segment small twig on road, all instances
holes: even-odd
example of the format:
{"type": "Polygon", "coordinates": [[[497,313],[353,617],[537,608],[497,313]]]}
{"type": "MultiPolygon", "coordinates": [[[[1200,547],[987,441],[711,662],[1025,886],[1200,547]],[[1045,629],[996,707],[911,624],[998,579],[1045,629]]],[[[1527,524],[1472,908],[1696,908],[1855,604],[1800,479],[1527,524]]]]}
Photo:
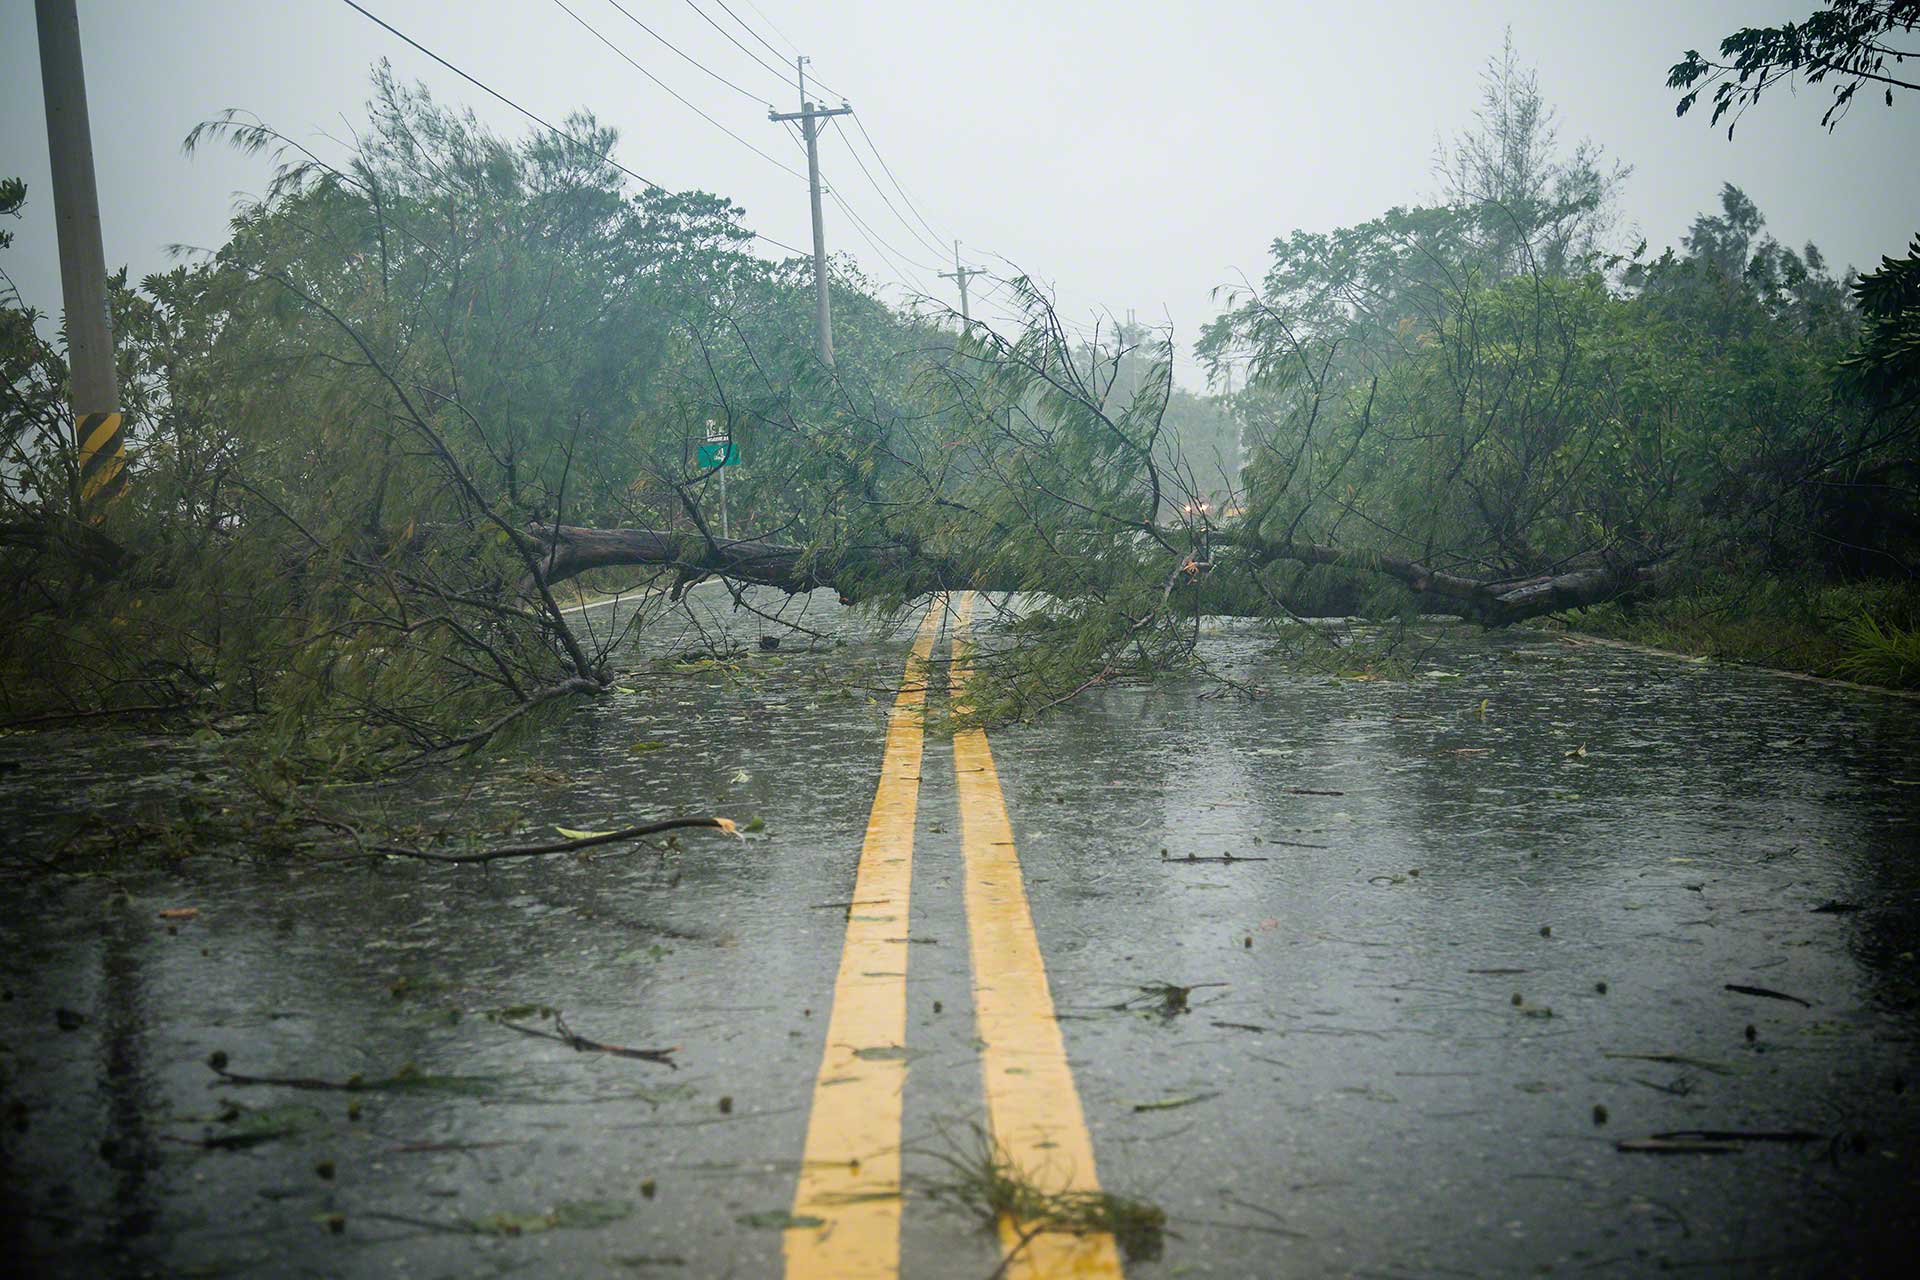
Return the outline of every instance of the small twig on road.
{"type": "Polygon", "coordinates": [[[442,1234],[477,1235],[473,1227],[464,1223],[452,1224],[381,1211],[369,1210],[361,1210],[357,1216],[415,1227],[442,1234]]]}
{"type": "Polygon", "coordinates": [[[317,824],[352,834],[361,851],[326,861],[341,861],[377,856],[401,857],[451,864],[485,863],[508,858],[564,854],[609,844],[633,841],[671,830],[694,828],[712,828],[738,837],[737,824],[723,816],[673,819],[563,840],[501,847],[465,853],[441,853],[408,846],[362,841],[349,825],[335,820],[316,819],[317,824]]]}
{"type": "Polygon", "coordinates": [[[1191,853],[1176,859],[1163,850],[1160,861],[1168,863],[1213,863],[1264,862],[1272,860],[1263,856],[1238,856],[1228,853],[1218,856],[1198,856],[1191,853]]]}
{"type": "Polygon", "coordinates": [[[1664,1084],[1638,1077],[1631,1078],[1633,1082],[1657,1091],[1680,1097],[1689,1096],[1697,1085],[1691,1077],[1682,1075],[1668,1084],[1664,1084]]]}
{"type": "Polygon", "coordinates": [[[1652,1138],[1662,1140],[1690,1140],[1732,1142],[1750,1141],[1767,1142],[1802,1143],[1820,1140],[1828,1135],[1805,1130],[1763,1131],[1730,1130],[1702,1130],[1667,1131],[1653,1134],[1652,1138]]]}
{"type": "Polygon", "coordinates": [[[387,1149],[390,1154],[445,1153],[493,1149],[525,1144],[520,1142],[510,1141],[450,1142],[437,1142],[420,1141],[393,1146],[387,1149]]]}
{"type": "Polygon", "coordinates": [[[1696,1068],[1720,1075],[1733,1074],[1732,1068],[1725,1064],[1679,1054],[1661,1053],[1656,1054],[1604,1052],[1602,1056],[1612,1060],[1634,1060],[1696,1068]]]}
{"type": "Polygon", "coordinates": [[[367,1087],[364,1082],[354,1079],[339,1081],[310,1077],[257,1076],[228,1071],[220,1067],[212,1067],[220,1078],[213,1087],[220,1085],[249,1086],[271,1086],[307,1090],[342,1091],[360,1091],[367,1087]]]}
{"type": "Polygon", "coordinates": [[[1672,1140],[1655,1138],[1619,1140],[1615,1145],[1617,1151],[1625,1153],[1670,1154],[1728,1154],[1741,1152],[1746,1149],[1738,1143],[1690,1139],[1672,1140]]]}
{"type": "Polygon", "coordinates": [[[251,1075],[228,1070],[225,1051],[216,1051],[207,1059],[207,1065],[219,1078],[208,1086],[264,1086],[316,1091],[366,1092],[417,1089],[483,1090],[490,1087],[493,1078],[484,1076],[430,1075],[421,1072],[410,1063],[391,1076],[370,1080],[356,1074],[339,1081],[316,1077],[251,1075]]]}
{"type": "Polygon", "coordinates": [[[679,1046],[662,1049],[638,1049],[601,1043],[574,1033],[556,1012],[554,1019],[555,1031],[549,1031],[527,1026],[496,1016],[492,1018],[497,1024],[525,1035],[557,1041],[579,1052],[599,1052],[615,1056],[661,1063],[677,1071],[677,1064],[671,1058],[679,1046]]]}
{"type": "Polygon", "coordinates": [[[998,1266],[987,1276],[985,1280],[999,1280],[1006,1275],[1009,1268],[1016,1258],[1045,1227],[1045,1223],[1037,1223],[1023,1232],[1013,1248],[1008,1250],[998,1266]]]}
{"type": "MultiPolygon", "coordinates": [[[[1283,1224],[1285,1220],[1279,1213],[1267,1207],[1240,1198],[1230,1193],[1223,1193],[1222,1198],[1226,1204],[1258,1213],[1272,1220],[1277,1224],[1283,1224]]],[[[1244,1229],[1264,1229],[1302,1238],[1306,1238],[1306,1233],[1290,1229],[1282,1225],[1266,1228],[1255,1228],[1249,1227],[1244,1229]]]]}
{"type": "Polygon", "coordinates": [[[1778,991],[1761,987],[1730,983],[1723,986],[1725,990],[1741,994],[1795,1003],[1807,1008],[1813,1007],[1812,1003],[1802,998],[1778,991]]]}

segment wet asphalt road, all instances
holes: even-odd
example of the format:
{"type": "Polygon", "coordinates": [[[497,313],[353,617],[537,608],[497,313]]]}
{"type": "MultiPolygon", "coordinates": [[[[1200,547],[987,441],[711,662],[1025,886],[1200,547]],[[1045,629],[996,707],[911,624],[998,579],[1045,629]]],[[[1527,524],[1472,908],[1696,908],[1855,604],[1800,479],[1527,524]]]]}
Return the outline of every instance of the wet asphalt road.
{"type": "MultiPolygon", "coordinates": [[[[1093,693],[1035,725],[989,733],[1101,1185],[1163,1207],[1172,1236],[1129,1276],[1890,1274],[1920,1212],[1920,1111],[1912,1088],[1920,1017],[1920,720],[1910,702],[1530,634],[1443,637],[1409,682],[1280,676],[1257,630],[1228,627],[1205,642],[1222,669],[1267,687],[1255,700],[1187,680],[1093,693]],[[1618,1151],[1617,1141],[1698,1129],[1816,1134],[1705,1155],[1618,1151]]],[[[710,811],[765,825],[742,841],[688,832],[678,848],[473,869],[240,866],[194,857],[169,876],[9,877],[0,1033],[7,1124],[0,1192],[29,1272],[52,1274],[777,1276],[890,701],[915,618],[888,636],[818,600],[805,619],[846,646],[762,654],[751,639],[779,629],[701,590],[701,626],[667,622],[643,638],[648,655],[691,649],[723,622],[746,647],[735,669],[647,670],[521,755],[351,803],[413,821],[599,829],[642,815],[710,811]],[[676,1069],[514,1033],[483,1013],[522,1004],[557,1007],[580,1036],[673,1053],[676,1069]],[[218,1049],[237,1073],[395,1082],[352,1093],[222,1084],[204,1063],[218,1049]],[[266,1133],[238,1150],[195,1144],[266,1133]]],[[[903,1274],[986,1279],[1001,1262],[997,1236],[927,1191],[975,1146],[983,1115],[951,743],[930,731],[921,772],[907,979],[903,1274]]],[[[201,763],[177,746],[136,747],[112,762],[45,738],[0,742],[0,790],[17,852],[43,854],[85,813],[148,813],[175,802],[201,763]]]]}

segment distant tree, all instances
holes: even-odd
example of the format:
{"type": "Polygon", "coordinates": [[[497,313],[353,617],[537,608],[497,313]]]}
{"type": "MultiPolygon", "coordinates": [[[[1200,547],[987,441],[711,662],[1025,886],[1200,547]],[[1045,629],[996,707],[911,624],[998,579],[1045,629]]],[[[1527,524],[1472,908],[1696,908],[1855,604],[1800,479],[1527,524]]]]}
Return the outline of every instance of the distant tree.
{"type": "Polygon", "coordinates": [[[1900,70],[1907,58],[1920,57],[1920,49],[1892,44],[1888,37],[1913,35],[1920,26],[1920,0],[1828,0],[1825,6],[1798,23],[1739,29],[1720,42],[1721,61],[1710,59],[1693,49],[1669,70],[1668,87],[1684,90],[1675,112],[1684,117],[1707,87],[1713,87],[1713,124],[1730,112],[1729,137],[1746,109],[1757,103],[1766,90],[1801,75],[1810,85],[1834,81],[1833,98],[1820,120],[1830,130],[1846,114],[1857,92],[1870,85],[1882,88],[1887,105],[1892,106],[1894,89],[1920,89],[1920,79],[1900,70]]]}
{"type": "Polygon", "coordinates": [[[1611,225],[1613,205],[1631,167],[1607,161],[1602,149],[1585,138],[1569,149],[1560,144],[1555,110],[1540,90],[1537,72],[1522,65],[1509,30],[1500,54],[1490,59],[1482,73],[1482,98],[1474,126],[1439,146],[1435,161],[1448,207],[1478,212],[1480,237],[1497,276],[1504,278],[1538,269],[1557,276],[1575,268],[1598,250],[1611,225]]]}

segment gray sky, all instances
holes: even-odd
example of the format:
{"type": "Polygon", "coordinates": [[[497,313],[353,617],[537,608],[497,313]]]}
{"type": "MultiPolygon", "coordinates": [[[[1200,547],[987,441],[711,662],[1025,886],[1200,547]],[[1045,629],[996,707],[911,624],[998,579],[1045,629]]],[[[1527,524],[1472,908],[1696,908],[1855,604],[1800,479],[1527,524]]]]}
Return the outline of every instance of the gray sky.
{"type": "MultiPolygon", "coordinates": [[[[1563,142],[1589,137],[1636,170],[1624,193],[1622,238],[1672,244],[1728,180],[1746,189],[1783,242],[1816,241],[1836,264],[1872,265],[1920,231],[1920,98],[1864,99],[1833,135],[1818,128],[1824,89],[1772,96],[1748,115],[1731,143],[1699,113],[1677,121],[1664,72],[1688,47],[1710,50],[1733,28],[1804,16],[1816,0],[1640,0],[1544,4],[1519,0],[1191,0],[1187,3],[725,0],[767,43],[736,26],[718,0],[619,0],[663,37],[763,101],[735,92],[690,65],[604,0],[565,3],[648,70],[763,151],[804,171],[800,150],[766,116],[766,101],[792,111],[797,92],[704,21],[702,11],[770,64],[799,44],[830,89],[845,95],[937,238],[915,221],[852,129],[859,151],[912,230],[893,214],[849,157],[849,139],[829,134],[821,162],[830,182],[895,257],[891,265],[830,201],[828,247],[854,254],[873,278],[950,300],[950,238],[960,237],[969,261],[1011,274],[1008,262],[1056,285],[1063,313],[1087,322],[1101,309],[1175,327],[1184,352],[1214,308],[1211,289],[1264,271],[1270,240],[1294,229],[1326,230],[1432,197],[1435,140],[1470,124],[1482,68],[1507,28],[1559,114],[1563,142]]],[[[142,273],[169,265],[166,244],[218,245],[236,194],[262,188],[266,162],[218,150],[184,158],[179,142],[192,125],[227,107],[242,107],[327,154],[363,115],[368,68],[380,58],[512,135],[528,123],[335,0],[79,0],[107,257],[142,273]]],[[[372,12],[550,121],[582,105],[621,131],[620,161],[658,183],[721,192],[746,208],[751,227],[794,246],[808,243],[806,186],[672,100],[549,0],[360,0],[372,12]]],[[[32,0],[0,0],[0,175],[25,177],[31,205],[3,265],[31,304],[56,309],[58,284],[32,0]]],[[[1199,384],[1190,356],[1182,354],[1182,382],[1199,384]]]]}

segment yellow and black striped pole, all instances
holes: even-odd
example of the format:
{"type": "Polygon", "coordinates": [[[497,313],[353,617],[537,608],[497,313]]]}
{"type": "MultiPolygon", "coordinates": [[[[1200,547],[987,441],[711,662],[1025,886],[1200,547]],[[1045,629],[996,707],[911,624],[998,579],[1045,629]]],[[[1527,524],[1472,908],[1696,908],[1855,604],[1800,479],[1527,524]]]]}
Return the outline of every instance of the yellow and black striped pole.
{"type": "Polygon", "coordinates": [[[35,0],[71,377],[70,399],[75,421],[81,511],[95,516],[125,491],[127,481],[124,424],[120,404],[78,23],[73,0],[35,0]]]}
{"type": "Polygon", "coordinates": [[[85,414],[76,417],[76,431],[81,504],[84,510],[98,510],[122,496],[127,486],[125,435],[122,414],[116,411],[85,414]]]}

